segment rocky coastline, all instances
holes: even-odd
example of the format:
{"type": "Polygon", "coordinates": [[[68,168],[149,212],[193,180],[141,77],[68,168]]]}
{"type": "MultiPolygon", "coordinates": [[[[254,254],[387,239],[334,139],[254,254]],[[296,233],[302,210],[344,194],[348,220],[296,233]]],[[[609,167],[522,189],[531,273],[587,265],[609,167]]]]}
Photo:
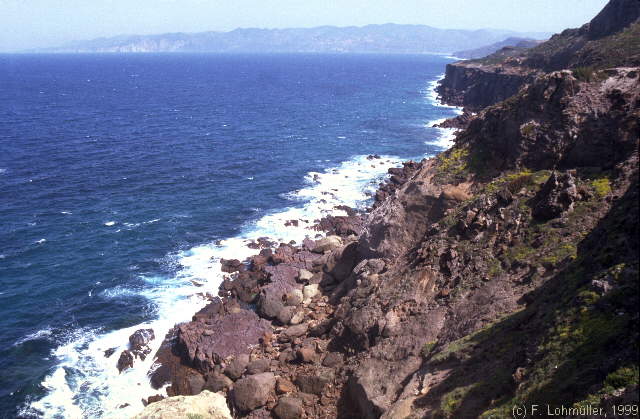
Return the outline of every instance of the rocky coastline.
{"type": "MultiPolygon", "coordinates": [[[[390,177],[376,192],[372,208],[363,214],[346,208],[347,216],[320,219],[317,228],[328,235],[299,244],[256,242],[257,254],[245,260],[220,260],[228,277],[206,307],[165,336],[150,376],[158,394],[143,401],[151,406],[164,398],[161,388],[171,397],[222,392],[234,417],[261,418],[427,418],[510,417],[514,403],[608,406],[618,402],[638,402],[638,150],[640,127],[640,66],[596,69],[588,79],[571,70],[545,72],[540,69],[526,76],[493,71],[490,82],[471,95],[456,70],[449,68],[439,90],[445,102],[475,110],[443,125],[459,128],[454,147],[436,157],[389,170],[390,177]]],[[[142,330],[131,336],[131,349],[120,354],[118,368],[127,368],[136,357],[149,356],[144,347],[154,333],[142,330]]],[[[473,79],[477,71],[465,66],[463,79],[473,79]]]]}

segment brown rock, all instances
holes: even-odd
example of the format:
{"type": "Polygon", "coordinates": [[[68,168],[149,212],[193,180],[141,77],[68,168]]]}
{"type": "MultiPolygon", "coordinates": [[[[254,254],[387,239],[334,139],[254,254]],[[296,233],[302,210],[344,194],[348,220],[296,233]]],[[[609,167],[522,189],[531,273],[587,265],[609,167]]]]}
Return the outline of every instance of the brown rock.
{"type": "Polygon", "coordinates": [[[278,419],[298,419],[303,417],[304,411],[302,401],[294,397],[286,396],[281,398],[278,402],[277,406],[274,408],[273,412],[278,419]]]}
{"type": "Polygon", "coordinates": [[[342,354],[335,352],[329,352],[325,357],[323,360],[322,365],[324,366],[333,368],[339,365],[343,362],[343,358],[342,354]]]}
{"type": "Polygon", "coordinates": [[[205,389],[211,391],[215,393],[217,392],[226,391],[233,386],[233,381],[225,375],[217,373],[212,373],[214,374],[209,375],[206,380],[205,389]]]}
{"type": "Polygon", "coordinates": [[[326,387],[330,383],[330,378],[326,375],[310,375],[302,374],[297,376],[295,382],[302,392],[312,394],[318,395],[322,394],[326,387]]]}
{"type": "Polygon", "coordinates": [[[121,372],[128,368],[132,368],[133,366],[134,361],[134,357],[132,353],[128,350],[123,350],[119,358],[117,363],[117,367],[120,373],[121,372]]]}
{"type": "Polygon", "coordinates": [[[316,353],[314,348],[307,346],[306,346],[297,350],[297,358],[302,362],[307,363],[311,363],[315,362],[316,357],[316,353]]]}
{"type": "Polygon", "coordinates": [[[290,338],[298,337],[304,335],[307,331],[309,326],[305,323],[297,325],[291,326],[288,328],[283,332],[284,335],[290,338]]]}
{"type": "Polygon", "coordinates": [[[161,395],[157,394],[158,395],[154,395],[147,398],[149,399],[143,399],[143,405],[146,406],[152,403],[160,401],[164,399],[165,397],[161,395]]]}
{"type": "Polygon", "coordinates": [[[352,242],[332,252],[324,267],[324,271],[329,274],[339,282],[343,281],[351,273],[356,263],[357,255],[357,242],[352,242]]]}
{"type": "Polygon", "coordinates": [[[227,376],[233,380],[237,380],[243,375],[246,368],[249,363],[249,354],[240,354],[225,368],[224,372],[227,376]]]}
{"type": "Polygon", "coordinates": [[[247,366],[246,374],[251,375],[262,373],[268,371],[270,367],[270,361],[264,358],[260,358],[250,362],[247,366]]]}
{"type": "Polygon", "coordinates": [[[287,379],[282,377],[278,377],[277,379],[276,386],[276,390],[278,394],[290,393],[295,391],[295,386],[292,382],[287,379]]]}
{"type": "Polygon", "coordinates": [[[252,311],[236,307],[229,313],[215,315],[203,322],[190,322],[182,324],[177,327],[177,341],[174,348],[179,356],[191,366],[206,374],[224,359],[244,353],[248,351],[249,346],[258,344],[266,332],[271,330],[271,326],[266,320],[262,320],[252,311]]]}
{"type": "Polygon", "coordinates": [[[275,388],[276,381],[275,376],[271,373],[261,373],[244,378],[237,381],[234,386],[233,393],[233,402],[240,412],[247,412],[258,408],[265,405],[275,388]]]}

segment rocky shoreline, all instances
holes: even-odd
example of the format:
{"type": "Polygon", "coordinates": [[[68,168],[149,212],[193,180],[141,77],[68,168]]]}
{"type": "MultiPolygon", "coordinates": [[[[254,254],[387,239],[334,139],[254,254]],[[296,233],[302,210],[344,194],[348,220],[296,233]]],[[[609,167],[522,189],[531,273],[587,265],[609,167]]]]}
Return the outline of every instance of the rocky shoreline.
{"type": "MultiPolygon", "coordinates": [[[[329,235],[296,245],[263,241],[254,245],[259,252],[246,260],[221,260],[228,277],[207,306],[168,334],[156,356],[160,365],[151,371],[152,384],[160,390],[166,383],[168,396],[195,395],[205,391],[224,393],[233,416],[252,418],[423,418],[510,417],[514,403],[584,406],[605,406],[638,400],[638,162],[640,107],[640,67],[594,69],[589,78],[572,69],[537,74],[517,88],[509,83],[481,97],[492,103],[478,103],[477,115],[466,113],[443,124],[460,129],[453,147],[435,157],[389,170],[390,177],[376,192],[372,209],[364,214],[344,208],[348,215],[321,219],[318,228],[329,235]]],[[[139,331],[130,338],[131,350],[123,352],[123,368],[145,352],[149,332],[139,331]]],[[[450,97],[465,95],[448,74],[441,86],[451,86],[450,97]]],[[[630,0],[612,0],[603,12],[613,14],[630,0]]],[[[155,404],[164,397],[158,394],[143,402],[155,404]]],[[[491,83],[501,84],[499,71],[491,83]]]]}
{"type": "MultiPolygon", "coordinates": [[[[151,385],[160,391],[165,388],[168,397],[197,395],[204,391],[225,394],[233,413],[249,417],[271,417],[269,411],[280,418],[301,417],[304,411],[308,417],[337,417],[337,406],[344,397],[342,389],[349,375],[341,369],[347,355],[332,344],[335,306],[344,295],[355,287],[360,280],[354,277],[352,272],[359,271],[360,276],[384,271],[384,261],[372,260],[358,264],[357,243],[368,212],[378,207],[408,181],[421,168],[422,162],[406,161],[402,167],[388,169],[389,178],[380,184],[373,198],[372,207],[363,212],[344,206],[335,208],[346,212],[345,216],[330,215],[320,220],[311,229],[323,234],[319,240],[306,239],[302,244],[276,243],[265,237],[247,246],[260,252],[244,260],[220,260],[221,270],[228,274],[221,285],[217,296],[207,295],[209,303],[194,315],[191,322],[176,325],[165,337],[155,357],[156,361],[150,372],[151,385]]],[[[150,352],[148,345],[155,337],[152,329],[140,329],[129,337],[129,348],[121,352],[116,364],[120,372],[132,367],[137,358],[143,360],[150,352]]],[[[164,400],[165,396],[159,393],[142,400],[144,406],[164,400]]],[[[377,161],[381,156],[369,155],[368,160],[377,161]]],[[[105,357],[112,357],[114,350],[105,351],[105,357]]],[[[301,220],[289,220],[293,225],[301,220]]],[[[359,417],[355,409],[352,417],[359,417]]]]}

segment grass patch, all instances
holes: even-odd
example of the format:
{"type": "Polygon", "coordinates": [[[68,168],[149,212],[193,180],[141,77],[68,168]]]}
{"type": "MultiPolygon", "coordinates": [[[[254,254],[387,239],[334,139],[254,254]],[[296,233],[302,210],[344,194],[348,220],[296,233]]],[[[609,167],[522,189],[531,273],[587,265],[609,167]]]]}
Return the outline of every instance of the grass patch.
{"type": "Polygon", "coordinates": [[[463,387],[459,387],[450,392],[446,394],[442,397],[441,402],[440,409],[445,418],[454,418],[457,416],[455,414],[464,399],[468,393],[476,387],[482,384],[480,383],[476,383],[471,385],[463,387]]]}
{"type": "Polygon", "coordinates": [[[421,350],[421,355],[426,358],[430,355],[437,344],[437,341],[432,341],[425,343],[421,350]]]}

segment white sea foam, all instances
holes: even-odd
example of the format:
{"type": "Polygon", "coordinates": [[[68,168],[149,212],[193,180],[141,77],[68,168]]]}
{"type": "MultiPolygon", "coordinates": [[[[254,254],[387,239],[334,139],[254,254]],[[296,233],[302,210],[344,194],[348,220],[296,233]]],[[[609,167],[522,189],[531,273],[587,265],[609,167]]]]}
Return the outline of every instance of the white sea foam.
{"type": "Polygon", "coordinates": [[[66,215],[70,215],[73,213],[69,211],[61,211],[61,214],[66,215]]]}
{"type": "MultiPolygon", "coordinates": [[[[463,113],[463,108],[455,106],[447,105],[442,103],[436,91],[438,84],[446,75],[442,74],[434,80],[429,82],[426,92],[426,98],[430,101],[433,106],[451,110],[453,114],[448,117],[426,122],[426,127],[432,127],[443,122],[447,119],[463,113]]],[[[440,147],[444,149],[448,149],[454,145],[455,135],[458,130],[454,128],[443,128],[437,127],[440,133],[436,141],[429,142],[432,144],[440,147]]]]}
{"type": "MultiPolygon", "coordinates": [[[[287,195],[293,205],[289,208],[267,214],[255,222],[247,224],[240,235],[215,243],[208,243],[168,256],[168,262],[178,264],[180,268],[173,277],[151,276],[141,278],[147,285],[140,290],[124,287],[115,287],[101,291],[93,297],[113,299],[143,296],[154,304],[158,317],[153,321],[105,333],[98,330],[87,331],[57,348],[53,353],[59,364],[41,385],[48,390],[45,397],[32,403],[28,408],[39,412],[45,417],[61,416],[67,418],[96,417],[130,417],[142,409],[141,399],[160,392],[151,388],[147,374],[154,363],[150,356],[144,361],[136,360],[133,368],[119,374],[116,365],[120,352],[127,347],[128,338],[136,329],[153,327],[156,338],[151,344],[153,354],[159,347],[165,334],[177,323],[189,320],[194,313],[207,303],[200,295],[208,293],[216,295],[224,275],[220,268],[220,258],[245,259],[256,252],[246,245],[262,236],[285,242],[292,240],[300,242],[306,237],[314,237],[319,233],[311,228],[316,220],[329,214],[345,214],[334,206],[364,207],[368,199],[367,192],[373,192],[389,167],[399,165],[402,160],[385,155],[380,159],[369,160],[366,156],[358,156],[338,166],[319,172],[310,172],[306,178],[307,186],[287,195]],[[116,352],[109,358],[104,358],[104,350],[116,347],[116,352]],[[300,220],[297,226],[284,224],[290,220],[300,220]],[[131,406],[118,408],[127,402],[131,406]]],[[[159,221],[154,219],[145,223],[159,221]]]]}
{"type": "Polygon", "coordinates": [[[108,221],[103,224],[106,226],[112,226],[116,224],[116,222],[114,221],[108,221]]]}
{"type": "MultiPolygon", "coordinates": [[[[52,352],[58,361],[57,368],[41,383],[48,393],[42,399],[32,402],[26,409],[39,412],[44,417],[86,418],[91,417],[131,417],[142,409],[141,399],[160,392],[151,388],[147,374],[153,366],[153,357],[148,357],[145,361],[135,360],[134,367],[119,374],[116,365],[120,352],[127,348],[128,338],[134,331],[143,328],[153,328],[156,338],[150,344],[153,354],[159,348],[165,334],[177,323],[189,320],[193,313],[205,305],[207,301],[200,296],[207,293],[216,294],[224,276],[219,262],[221,258],[243,259],[255,253],[247,244],[261,237],[284,242],[295,241],[299,243],[306,237],[313,238],[319,233],[312,229],[315,221],[329,214],[344,215],[344,211],[334,208],[340,205],[362,208],[367,205],[378,184],[386,175],[389,167],[400,165],[402,160],[392,155],[370,160],[362,155],[320,172],[309,172],[305,179],[308,185],[285,196],[293,202],[289,208],[268,213],[256,221],[246,225],[238,236],[217,242],[205,244],[167,256],[169,263],[180,267],[172,277],[154,276],[140,277],[146,285],[140,290],[123,287],[116,287],[99,292],[97,297],[110,299],[141,296],[153,303],[158,317],[154,320],[115,331],[85,330],[52,352]],[[108,358],[104,357],[104,350],[116,348],[115,354],[108,358]],[[297,224],[284,225],[290,220],[298,220],[297,224]],[[127,403],[127,407],[119,408],[127,403]]],[[[104,225],[115,225],[112,220],[104,225]]]]}
{"type": "Polygon", "coordinates": [[[54,331],[50,328],[45,328],[32,333],[27,335],[21,338],[14,343],[13,346],[18,346],[23,344],[26,342],[41,339],[45,339],[50,338],[54,331]]]}

